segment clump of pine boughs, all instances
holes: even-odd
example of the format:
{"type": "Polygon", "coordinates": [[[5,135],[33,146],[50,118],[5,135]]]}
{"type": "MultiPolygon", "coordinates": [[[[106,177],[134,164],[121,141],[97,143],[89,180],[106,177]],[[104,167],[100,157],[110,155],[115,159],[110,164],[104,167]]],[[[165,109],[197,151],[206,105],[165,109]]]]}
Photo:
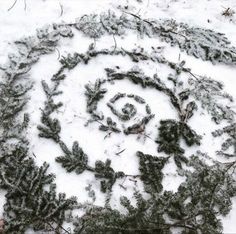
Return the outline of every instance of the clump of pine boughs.
{"type": "Polygon", "coordinates": [[[30,227],[34,230],[60,230],[65,218],[65,211],[73,208],[76,203],[76,199],[74,198],[66,199],[65,194],[56,195],[56,186],[52,183],[54,179],[54,175],[45,173],[50,165],[44,164],[39,168],[35,166],[33,160],[27,160],[21,161],[21,167],[18,165],[10,170],[15,170],[14,173],[5,170],[5,173],[1,173],[1,186],[9,191],[6,195],[6,202],[4,205],[4,217],[6,221],[6,229],[7,233],[24,233],[26,229],[30,227]],[[51,186],[48,191],[44,189],[45,184],[51,186]]]}
{"type": "Polygon", "coordinates": [[[3,71],[2,80],[0,88],[0,92],[2,97],[0,102],[1,112],[1,117],[0,126],[2,134],[0,144],[1,157],[0,158],[0,188],[6,190],[6,202],[4,205],[4,211],[3,215],[5,227],[4,233],[24,233],[29,228],[41,231],[57,230],[60,232],[65,215],[66,210],[71,209],[76,203],[75,198],[66,199],[65,194],[60,194],[57,196],[55,191],[56,187],[53,183],[55,175],[46,173],[49,165],[45,163],[39,168],[35,163],[28,148],[29,143],[25,135],[25,131],[30,120],[30,116],[26,113],[22,116],[19,114],[24,111],[24,108],[28,100],[27,93],[32,88],[32,83],[28,81],[24,75],[29,72],[32,65],[37,62],[42,54],[47,54],[54,51],[61,36],[66,37],[72,37],[72,30],[66,26],[58,26],[54,26],[40,30],[38,30],[37,36],[24,39],[15,42],[16,46],[16,53],[9,56],[9,63],[4,67],[0,67],[3,71]],[[46,189],[47,186],[51,189],[46,189]]]}
{"type": "Polygon", "coordinates": [[[131,205],[131,201],[125,197],[121,197],[120,203],[127,211],[123,213],[110,207],[92,207],[86,206],[86,213],[82,217],[75,221],[75,233],[89,233],[93,232],[100,233],[165,233],[174,233],[175,228],[178,228],[179,233],[213,233],[218,234],[222,233],[222,225],[217,216],[228,214],[231,208],[231,197],[235,196],[236,192],[236,182],[231,176],[229,172],[230,166],[225,167],[221,164],[217,163],[212,166],[208,166],[203,160],[199,159],[200,155],[192,156],[188,165],[195,169],[193,172],[187,170],[183,172],[186,177],[186,181],[181,184],[177,192],[164,191],[164,193],[160,193],[163,189],[159,186],[162,181],[161,170],[168,159],[164,158],[155,158],[150,155],[145,155],[139,152],[141,177],[146,187],[145,191],[152,196],[148,199],[144,199],[142,195],[137,191],[133,194],[136,200],[136,205],[131,205]]]}
{"type": "Polygon", "coordinates": [[[163,188],[162,183],[163,175],[162,170],[167,162],[169,158],[157,157],[151,155],[145,154],[141,152],[137,152],[136,155],[138,156],[139,160],[139,169],[141,174],[140,178],[144,184],[145,191],[148,193],[157,193],[161,192],[163,188]]]}
{"type": "Polygon", "coordinates": [[[136,134],[143,133],[147,124],[149,123],[152,118],[154,118],[155,115],[154,114],[150,114],[144,117],[138,122],[124,129],[124,133],[127,135],[132,134],[136,134]]]}
{"type": "Polygon", "coordinates": [[[114,122],[109,116],[106,120],[106,124],[104,124],[100,125],[99,130],[107,132],[107,131],[110,132],[120,133],[121,131],[117,126],[116,122],[114,122]]]}
{"type": "Polygon", "coordinates": [[[217,152],[220,155],[227,156],[225,157],[231,158],[236,157],[236,123],[233,123],[227,126],[222,129],[217,130],[212,133],[213,136],[216,137],[222,136],[223,134],[227,134],[228,136],[228,137],[222,144],[221,150],[217,152]],[[233,150],[231,153],[226,153],[226,151],[230,149],[232,146],[233,150]]]}
{"type": "Polygon", "coordinates": [[[101,190],[102,192],[111,191],[113,185],[116,181],[116,179],[124,177],[126,175],[122,172],[115,172],[113,168],[111,166],[111,160],[107,159],[105,163],[104,163],[101,161],[100,160],[96,161],[94,171],[96,179],[97,178],[98,178],[102,179],[101,184],[101,190]]]}
{"type": "Polygon", "coordinates": [[[200,145],[200,141],[201,137],[185,123],[181,122],[178,122],[174,120],[161,120],[160,122],[159,133],[158,137],[156,141],[159,145],[158,150],[160,152],[164,152],[168,154],[176,154],[176,155],[184,153],[184,149],[180,147],[180,139],[183,138],[188,146],[191,146],[195,144],[200,145]]]}
{"type": "Polygon", "coordinates": [[[200,102],[202,107],[208,111],[212,116],[213,121],[214,121],[218,124],[224,120],[231,122],[234,118],[235,113],[231,108],[226,105],[222,104],[217,100],[220,99],[224,99],[233,102],[233,98],[228,94],[223,91],[223,84],[220,82],[213,80],[211,78],[203,77],[195,78],[196,79],[189,79],[188,82],[190,86],[190,95],[200,102]]]}
{"type": "Polygon", "coordinates": [[[87,111],[90,113],[95,112],[97,108],[97,104],[100,99],[103,98],[104,94],[108,91],[106,89],[102,88],[101,87],[101,86],[104,82],[99,79],[95,82],[95,84],[94,85],[90,84],[88,84],[85,86],[86,90],[85,94],[87,98],[87,111]]]}
{"type": "Polygon", "coordinates": [[[84,153],[81,147],[80,148],[78,142],[74,142],[72,147],[72,151],[69,150],[66,145],[62,142],[60,142],[60,145],[62,149],[65,154],[64,156],[60,156],[56,158],[56,162],[57,162],[63,165],[61,166],[66,169],[67,172],[70,172],[75,171],[77,174],[81,174],[83,171],[87,169],[88,160],[88,156],[84,153]]]}
{"type": "Polygon", "coordinates": [[[125,12],[119,16],[110,11],[100,14],[94,14],[82,16],[77,22],[72,25],[87,36],[94,38],[98,38],[106,34],[120,36],[129,30],[133,30],[143,37],[143,36],[154,37],[158,37],[174,46],[178,46],[182,50],[195,57],[204,60],[208,60],[215,64],[216,62],[220,62],[231,65],[235,65],[236,61],[236,48],[230,45],[230,41],[226,38],[224,34],[216,32],[212,30],[195,27],[190,27],[189,25],[182,23],[178,23],[173,20],[142,19],[139,15],[132,14],[134,13],[125,12]]]}
{"type": "Polygon", "coordinates": [[[182,23],[178,23],[173,20],[163,20],[157,23],[158,24],[157,28],[157,33],[159,33],[161,38],[168,42],[172,45],[177,45],[181,50],[185,51],[190,55],[192,55],[197,58],[201,58],[203,60],[209,60],[214,64],[220,62],[231,65],[235,65],[236,57],[236,47],[230,47],[230,41],[226,38],[224,34],[216,32],[212,30],[195,27],[190,27],[189,25],[182,23]]]}

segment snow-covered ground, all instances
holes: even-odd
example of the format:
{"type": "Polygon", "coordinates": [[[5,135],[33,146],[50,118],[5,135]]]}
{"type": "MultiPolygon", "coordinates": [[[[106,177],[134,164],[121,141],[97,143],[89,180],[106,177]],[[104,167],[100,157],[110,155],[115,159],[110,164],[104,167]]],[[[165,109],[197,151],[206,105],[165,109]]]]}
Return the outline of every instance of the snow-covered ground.
{"type": "MultiPolygon", "coordinates": [[[[180,22],[187,23],[191,26],[202,27],[225,33],[229,40],[236,46],[236,14],[231,17],[222,16],[222,11],[229,7],[236,10],[236,0],[145,0],[141,1],[129,0],[18,0],[14,7],[10,9],[14,1],[0,0],[0,65],[7,60],[7,55],[15,50],[12,42],[24,36],[34,35],[37,28],[56,22],[74,22],[77,17],[90,13],[98,13],[109,9],[119,13],[120,6],[125,7],[127,11],[138,14],[144,18],[172,18],[180,22]]],[[[173,118],[176,114],[167,102],[166,97],[151,90],[143,90],[138,86],[134,86],[127,81],[121,81],[112,86],[107,87],[109,91],[99,109],[106,113],[110,111],[105,103],[118,92],[140,94],[142,91],[142,96],[150,106],[155,116],[155,121],[151,121],[146,130],[150,138],[132,136],[112,135],[104,140],[106,133],[98,131],[98,126],[94,123],[87,127],[83,126],[90,117],[86,112],[86,99],[84,95],[84,85],[97,79],[105,76],[104,67],[121,66],[125,71],[136,65],[127,58],[116,56],[118,57],[99,57],[91,61],[87,66],[79,65],[69,73],[67,78],[61,86],[64,94],[57,98],[64,103],[62,110],[55,115],[61,122],[63,139],[69,146],[75,140],[79,141],[80,145],[89,156],[89,163],[93,165],[96,160],[100,159],[104,161],[108,158],[112,158],[112,166],[116,171],[121,170],[128,174],[138,174],[138,163],[134,153],[139,150],[155,155],[157,146],[154,142],[156,135],[156,123],[162,118],[173,118]],[[115,155],[125,149],[123,154],[115,155]]],[[[100,190],[99,183],[90,172],[85,172],[79,176],[74,173],[68,173],[55,161],[55,157],[60,156],[61,151],[57,145],[46,139],[39,138],[37,126],[40,122],[40,108],[44,107],[45,96],[41,86],[42,79],[48,82],[59,67],[58,57],[71,52],[85,52],[89,45],[95,41],[87,38],[77,32],[73,39],[65,39],[61,41],[56,53],[44,56],[33,67],[30,72],[30,78],[35,82],[33,88],[29,93],[31,98],[27,106],[31,119],[28,135],[30,142],[30,149],[36,157],[36,161],[39,166],[45,161],[50,163],[49,171],[56,174],[57,192],[65,192],[69,196],[78,196],[80,203],[89,200],[85,187],[89,182],[96,193],[96,205],[104,205],[104,197],[100,190]]],[[[236,67],[219,64],[215,65],[187,55],[178,49],[156,39],[140,38],[133,34],[129,34],[123,38],[104,37],[96,41],[96,49],[113,48],[115,42],[118,48],[131,49],[138,45],[148,50],[153,46],[165,46],[164,54],[167,59],[174,62],[178,62],[179,58],[186,61],[186,66],[191,68],[194,74],[209,76],[224,83],[226,91],[236,99],[236,67]]],[[[198,114],[192,119],[190,125],[200,133],[206,133],[200,148],[212,154],[219,148],[219,140],[211,138],[211,131],[218,128],[211,122],[209,117],[198,114]]],[[[165,170],[164,189],[176,191],[183,179],[175,177],[175,166],[171,163],[165,170]]],[[[234,199],[231,213],[223,218],[224,234],[236,233],[236,199],[234,199]]],[[[157,66],[153,63],[141,62],[139,66],[149,75],[159,72],[160,77],[169,73],[163,66],[157,66]]],[[[113,189],[115,193],[111,201],[115,208],[121,194],[129,196],[132,191],[125,191],[116,184],[113,189]]],[[[3,212],[2,207],[4,203],[4,191],[0,191],[0,219],[3,212]]],[[[133,185],[131,181],[120,181],[128,188],[133,185]]],[[[194,150],[193,146],[186,154],[191,154],[194,150]]],[[[122,100],[118,103],[120,107],[125,104],[122,100]]],[[[140,113],[141,117],[144,110],[140,107],[140,113]]],[[[233,107],[236,111],[236,102],[233,107]]]]}

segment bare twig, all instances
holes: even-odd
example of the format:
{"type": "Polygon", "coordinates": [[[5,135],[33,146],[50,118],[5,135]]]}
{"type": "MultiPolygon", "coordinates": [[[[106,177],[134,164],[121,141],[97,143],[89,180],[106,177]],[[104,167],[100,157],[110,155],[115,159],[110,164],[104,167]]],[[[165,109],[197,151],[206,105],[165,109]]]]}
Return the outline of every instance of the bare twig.
{"type": "Polygon", "coordinates": [[[24,11],[26,11],[27,7],[27,5],[26,0],[24,0],[24,11]]]}
{"type": "Polygon", "coordinates": [[[63,5],[60,3],[59,2],[60,8],[60,16],[58,17],[61,17],[62,16],[64,12],[63,5]]]}
{"type": "Polygon", "coordinates": [[[57,60],[59,60],[61,56],[60,52],[56,47],[56,52],[57,50],[58,54],[57,60]]]}
{"type": "Polygon", "coordinates": [[[121,184],[119,184],[120,187],[126,191],[128,189],[126,187],[121,184]]]}
{"type": "Polygon", "coordinates": [[[94,37],[94,50],[96,46],[96,39],[94,37]]]}
{"type": "MultiPolygon", "coordinates": [[[[57,224],[59,228],[65,232],[65,233],[70,234],[72,234],[67,230],[62,226],[63,225],[57,224]]],[[[55,223],[57,222],[53,219],[53,220],[55,223]]],[[[58,233],[60,234],[60,232],[58,233]]]]}
{"type": "MultiPolygon", "coordinates": [[[[129,12],[123,11],[123,12],[132,16],[144,22],[145,22],[151,26],[154,26],[153,23],[147,20],[143,19],[139,16],[129,12]]],[[[171,30],[164,31],[162,28],[163,32],[168,32],[184,37],[187,41],[188,39],[185,35],[175,32],[171,30]]]]}
{"type": "Polygon", "coordinates": [[[115,51],[117,47],[117,44],[114,34],[112,34],[114,42],[114,50],[112,51],[115,51]]]}
{"type": "Polygon", "coordinates": [[[117,157],[118,156],[126,150],[127,149],[124,149],[116,153],[117,157]]]}
{"type": "Polygon", "coordinates": [[[141,135],[153,141],[154,142],[156,141],[153,139],[148,135],[144,132],[139,135],[141,135]]]}
{"type": "Polygon", "coordinates": [[[143,19],[137,15],[129,12],[123,11],[123,12],[132,16],[138,19],[147,23],[152,26],[153,26],[153,24],[147,20],[143,19]]]}
{"type": "Polygon", "coordinates": [[[14,7],[17,2],[17,0],[15,0],[13,4],[12,5],[8,10],[9,11],[14,7]]]}
{"type": "Polygon", "coordinates": [[[138,178],[141,176],[139,175],[133,175],[125,174],[125,177],[138,178]]]}
{"type": "Polygon", "coordinates": [[[104,140],[109,137],[111,136],[112,132],[108,132],[106,136],[105,135],[104,140]]]}
{"type": "Polygon", "coordinates": [[[222,7],[225,9],[222,13],[223,16],[228,17],[232,17],[235,13],[235,11],[229,7],[228,8],[222,7]]]}

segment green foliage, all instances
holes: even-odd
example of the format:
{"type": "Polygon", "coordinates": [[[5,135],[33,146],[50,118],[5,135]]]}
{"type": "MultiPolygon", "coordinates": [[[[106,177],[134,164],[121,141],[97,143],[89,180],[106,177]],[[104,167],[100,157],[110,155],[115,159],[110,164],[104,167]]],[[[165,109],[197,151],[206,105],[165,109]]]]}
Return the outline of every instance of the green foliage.
{"type": "Polygon", "coordinates": [[[177,155],[182,154],[184,153],[184,149],[180,147],[180,139],[183,138],[188,146],[191,146],[195,144],[199,145],[201,137],[185,123],[169,119],[170,120],[161,120],[160,122],[159,133],[158,137],[156,141],[159,145],[158,150],[160,152],[164,152],[168,154],[172,154],[177,155]]]}
{"type": "Polygon", "coordinates": [[[66,68],[70,70],[74,68],[76,66],[77,66],[78,63],[82,61],[81,60],[80,57],[78,53],[74,53],[73,55],[69,54],[65,57],[66,56],[62,56],[62,59],[61,57],[60,62],[64,68],[66,68]]]}
{"type": "Polygon", "coordinates": [[[89,84],[85,85],[86,90],[85,94],[87,98],[87,110],[90,114],[91,113],[95,111],[96,111],[98,102],[100,99],[104,97],[104,95],[107,91],[106,89],[102,88],[102,83],[103,85],[104,81],[97,79],[95,83],[96,84],[89,84]]]}
{"type": "Polygon", "coordinates": [[[59,121],[57,119],[53,119],[50,117],[43,114],[41,120],[44,125],[40,125],[37,127],[40,132],[39,135],[39,137],[52,139],[56,142],[59,142],[60,138],[59,134],[61,130],[61,127],[59,121]]]}
{"type": "Polygon", "coordinates": [[[4,206],[6,225],[6,233],[25,233],[26,229],[30,227],[35,231],[49,231],[53,229],[49,226],[55,226],[55,230],[60,230],[62,224],[65,218],[65,211],[73,208],[76,203],[76,198],[65,199],[65,194],[59,194],[57,199],[55,189],[55,185],[51,184],[49,191],[44,191],[43,192],[41,188],[36,194],[32,194],[30,190],[26,190],[27,194],[19,193],[12,198],[8,198],[6,203],[4,206]]]}
{"type": "Polygon", "coordinates": [[[126,26],[127,25],[128,27],[129,23],[124,16],[117,17],[115,13],[108,11],[109,12],[104,12],[100,15],[94,14],[86,15],[82,17],[76,22],[75,27],[80,31],[81,31],[88,36],[92,38],[98,38],[105,34],[106,33],[113,35],[120,35],[124,34],[126,26]]]}
{"type": "Polygon", "coordinates": [[[121,178],[125,176],[123,172],[115,172],[111,166],[111,160],[107,159],[105,163],[99,160],[95,162],[95,170],[94,168],[95,177],[98,178],[102,179],[101,184],[101,191],[105,193],[107,191],[111,191],[113,185],[116,181],[116,179],[121,178]]]}
{"type": "MultiPolygon", "coordinates": [[[[46,173],[49,165],[45,163],[39,167],[35,165],[34,160],[30,157],[30,153],[28,149],[28,142],[25,133],[29,120],[29,116],[26,112],[23,116],[19,116],[28,101],[27,94],[32,87],[32,83],[25,76],[28,72],[33,64],[38,61],[41,55],[50,53],[54,51],[61,36],[67,37],[71,37],[72,33],[71,29],[65,26],[60,27],[55,25],[38,31],[37,36],[23,39],[15,42],[16,48],[15,53],[9,56],[9,61],[5,67],[1,67],[3,73],[0,88],[1,97],[0,102],[1,115],[0,116],[0,126],[2,135],[0,142],[0,149],[1,153],[0,160],[0,188],[6,190],[6,202],[4,205],[4,211],[3,215],[5,226],[4,233],[24,233],[29,228],[40,231],[47,231],[52,229],[47,224],[55,225],[59,231],[64,219],[65,211],[72,208],[76,203],[75,198],[66,199],[64,194],[59,194],[58,198],[56,197],[55,186],[53,182],[55,175],[46,173]],[[49,191],[46,187],[50,187],[49,191]]],[[[48,87],[45,83],[44,87],[46,92],[48,87]]]]}
{"type": "Polygon", "coordinates": [[[132,98],[137,102],[141,104],[144,104],[145,102],[145,101],[142,97],[137,95],[130,94],[126,96],[128,96],[128,97],[132,98]]]}
{"type": "Polygon", "coordinates": [[[190,95],[192,96],[201,103],[203,109],[207,109],[208,113],[212,115],[212,120],[218,124],[224,120],[229,121],[229,122],[233,120],[235,114],[233,110],[225,104],[221,104],[219,100],[222,99],[226,101],[233,102],[233,98],[228,94],[224,92],[223,91],[223,84],[210,78],[204,77],[199,77],[199,79],[189,79],[188,82],[190,86],[190,95]]]}
{"type": "Polygon", "coordinates": [[[105,70],[107,74],[108,78],[108,81],[112,81],[119,80],[127,79],[131,81],[132,83],[137,85],[141,85],[142,88],[153,88],[169,96],[171,103],[177,110],[177,111],[181,112],[181,109],[180,102],[172,90],[168,88],[162,80],[155,74],[154,74],[153,78],[146,76],[142,70],[138,68],[134,68],[129,71],[124,71],[126,72],[119,71],[119,69],[114,69],[106,68],[105,70]]]}
{"type": "MultiPolygon", "coordinates": [[[[156,187],[151,183],[147,192],[153,195],[149,199],[144,199],[140,193],[136,191],[134,194],[136,201],[136,205],[131,205],[131,201],[125,197],[121,197],[121,205],[125,207],[127,212],[123,213],[110,207],[87,207],[86,212],[82,217],[75,221],[75,233],[118,233],[130,234],[131,233],[141,233],[148,234],[155,233],[172,234],[178,228],[179,233],[183,234],[211,233],[218,234],[222,233],[222,225],[220,221],[217,217],[219,215],[227,215],[232,206],[231,197],[235,196],[236,192],[236,182],[231,176],[227,168],[218,163],[212,166],[208,166],[205,162],[198,158],[202,155],[197,155],[191,157],[188,165],[195,169],[193,172],[189,171],[184,171],[187,180],[181,184],[177,192],[172,192],[164,191],[164,193],[156,193],[156,187]]],[[[145,182],[152,179],[152,176],[161,182],[162,176],[158,179],[155,168],[158,167],[158,172],[165,163],[167,159],[160,160],[153,165],[151,162],[156,159],[151,156],[138,153],[144,159],[141,171],[146,176],[140,178],[145,182]]]]}
{"type": "Polygon", "coordinates": [[[141,173],[140,179],[141,179],[144,184],[145,191],[148,193],[153,194],[159,193],[161,192],[163,188],[162,183],[163,175],[162,170],[167,162],[168,158],[159,157],[155,157],[151,155],[147,154],[143,154],[143,153],[139,151],[135,154],[138,156],[139,160],[139,169],[141,173]]]}
{"type": "Polygon", "coordinates": [[[129,200],[125,197],[121,197],[120,201],[122,205],[126,208],[128,213],[124,214],[119,211],[115,209],[104,207],[94,207],[86,209],[86,214],[79,219],[74,222],[75,228],[73,233],[80,233],[84,234],[91,233],[96,233],[100,234],[105,233],[107,234],[114,233],[130,234],[135,233],[152,234],[150,233],[166,234],[170,233],[167,229],[163,228],[164,219],[159,215],[154,219],[150,220],[149,212],[150,210],[149,203],[141,197],[143,196],[135,191],[136,207],[132,206],[129,200]],[[149,220],[153,222],[148,223],[149,220]]]}
{"type": "Polygon", "coordinates": [[[99,130],[107,132],[107,131],[110,132],[119,133],[122,131],[118,128],[117,127],[116,121],[115,123],[110,117],[108,117],[106,123],[107,121],[107,125],[102,124],[101,126],[100,124],[99,130]]]}
{"type": "Polygon", "coordinates": [[[191,55],[197,58],[201,58],[202,60],[206,60],[210,61],[214,64],[220,62],[231,65],[235,64],[236,48],[231,46],[230,45],[230,41],[226,38],[224,34],[216,32],[212,30],[195,27],[190,27],[189,25],[182,23],[178,23],[173,20],[161,20],[161,22],[157,22],[158,26],[156,27],[158,28],[157,32],[160,37],[173,46],[176,45],[182,50],[187,52],[187,54],[191,55]]]}
{"type": "Polygon", "coordinates": [[[113,104],[109,102],[110,103],[107,103],[108,106],[114,115],[115,115],[120,119],[124,121],[128,121],[129,120],[134,116],[136,115],[137,111],[137,110],[133,104],[128,103],[127,102],[124,106],[121,111],[121,112],[116,109],[114,105],[115,104],[113,104]]]}
{"type": "MultiPolygon", "coordinates": [[[[64,156],[60,156],[56,158],[56,162],[57,162],[63,165],[61,166],[66,169],[67,172],[70,172],[75,171],[76,174],[81,174],[85,169],[86,171],[88,161],[88,157],[83,151],[81,147],[80,148],[78,142],[74,142],[72,147],[72,151],[67,150],[69,149],[64,150],[65,155],[64,156]]],[[[62,142],[59,144],[63,144],[62,142]]],[[[66,147],[65,144],[64,147],[66,147]]]]}
{"type": "Polygon", "coordinates": [[[155,115],[153,114],[149,114],[151,115],[148,115],[144,117],[138,122],[130,126],[125,129],[124,128],[124,132],[126,135],[133,134],[137,134],[144,133],[145,129],[145,127],[155,115]]]}
{"type": "Polygon", "coordinates": [[[37,167],[34,163],[33,159],[25,159],[27,150],[19,144],[11,154],[8,153],[8,158],[1,163],[0,183],[0,187],[7,190],[6,198],[6,202],[4,206],[4,218],[6,222],[6,233],[25,233],[25,230],[30,227],[36,230],[40,230],[47,231],[49,228],[48,224],[62,225],[65,215],[65,211],[72,208],[72,205],[77,204],[75,198],[66,199],[64,194],[59,194],[58,199],[56,196],[56,187],[53,183],[55,176],[52,174],[46,174],[49,165],[45,163],[40,167],[37,167]],[[45,190],[45,186],[49,185],[50,187],[49,191],[45,190]]]}
{"type": "Polygon", "coordinates": [[[13,125],[15,117],[21,112],[26,104],[28,99],[26,98],[22,98],[32,87],[32,83],[30,82],[27,84],[25,80],[22,80],[22,83],[25,83],[25,85],[21,84],[15,84],[11,85],[8,81],[5,83],[0,82],[0,86],[1,84],[2,88],[0,91],[0,97],[1,95],[0,102],[0,106],[1,110],[0,117],[1,124],[5,126],[7,128],[11,128],[13,125]]]}
{"type": "Polygon", "coordinates": [[[195,27],[190,27],[189,25],[182,23],[178,23],[172,19],[170,20],[143,19],[139,16],[128,12],[119,16],[117,16],[114,12],[108,11],[109,12],[104,12],[99,15],[93,14],[82,16],[74,25],[78,30],[83,32],[87,36],[94,38],[99,38],[105,34],[116,35],[121,35],[130,29],[138,33],[142,37],[146,36],[150,37],[154,37],[156,36],[165,41],[173,46],[178,46],[182,51],[186,51],[188,54],[200,59],[210,61],[214,64],[219,62],[231,65],[235,65],[236,55],[236,48],[231,46],[230,45],[230,41],[226,38],[224,34],[216,32],[212,30],[195,27]]]}
{"type": "Polygon", "coordinates": [[[62,91],[58,91],[57,89],[60,83],[61,82],[57,80],[53,82],[55,82],[55,85],[51,90],[48,85],[45,81],[42,81],[42,84],[44,92],[45,93],[47,98],[47,102],[45,102],[45,106],[44,113],[45,116],[49,116],[52,113],[57,110],[64,105],[61,103],[63,102],[55,103],[53,97],[58,95],[62,94],[62,91]]]}
{"type": "Polygon", "coordinates": [[[233,123],[227,126],[222,129],[217,130],[212,133],[213,136],[216,137],[222,136],[223,134],[227,134],[228,136],[228,138],[223,142],[221,147],[221,151],[216,152],[221,155],[225,156],[229,158],[234,157],[236,157],[236,123],[233,123]],[[226,151],[232,147],[233,148],[233,152],[231,153],[227,153],[224,151],[226,151]]]}

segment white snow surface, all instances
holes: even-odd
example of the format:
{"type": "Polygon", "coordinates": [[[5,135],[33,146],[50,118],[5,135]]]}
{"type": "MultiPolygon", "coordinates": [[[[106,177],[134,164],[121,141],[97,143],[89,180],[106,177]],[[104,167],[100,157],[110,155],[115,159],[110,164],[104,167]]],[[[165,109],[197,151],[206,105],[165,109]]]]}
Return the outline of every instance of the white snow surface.
{"type": "MultiPolygon", "coordinates": [[[[98,108],[109,116],[110,111],[105,104],[112,96],[118,92],[134,93],[143,97],[150,106],[155,116],[155,121],[151,121],[146,128],[151,139],[142,137],[138,140],[136,136],[112,135],[104,140],[106,133],[99,131],[96,123],[92,124],[87,127],[83,126],[90,117],[86,112],[86,99],[84,95],[84,85],[97,79],[105,77],[104,67],[112,67],[118,65],[125,71],[136,65],[127,58],[118,56],[114,57],[106,56],[93,59],[87,66],[79,65],[68,74],[68,78],[61,84],[60,88],[64,93],[57,98],[65,103],[60,112],[56,113],[56,117],[60,120],[62,127],[62,138],[70,147],[73,141],[77,140],[88,156],[90,165],[94,165],[95,161],[99,159],[104,161],[109,157],[112,161],[112,166],[116,171],[121,170],[128,174],[138,174],[138,162],[135,153],[137,149],[157,156],[157,146],[154,142],[158,120],[165,118],[174,118],[176,114],[169,104],[166,96],[152,90],[144,90],[140,87],[132,85],[129,81],[119,81],[113,86],[108,87],[109,92],[98,108]],[[114,155],[125,148],[125,151],[120,156],[114,155]]],[[[7,55],[14,50],[12,43],[21,37],[34,35],[37,28],[56,22],[74,22],[77,17],[90,13],[98,13],[110,9],[116,12],[120,12],[117,6],[128,6],[127,11],[140,14],[143,18],[172,18],[180,22],[185,22],[192,26],[202,27],[225,33],[234,46],[236,46],[236,15],[230,19],[220,15],[225,8],[229,7],[236,10],[236,0],[144,0],[140,3],[136,1],[122,0],[117,1],[109,0],[18,0],[13,8],[9,10],[14,1],[6,0],[0,0],[0,64],[7,62],[7,55]]],[[[56,174],[57,192],[65,192],[68,196],[77,196],[80,202],[91,201],[85,189],[89,182],[96,193],[95,205],[104,205],[104,195],[100,192],[100,184],[90,172],[85,172],[80,175],[73,173],[67,173],[54,159],[62,153],[58,146],[49,140],[38,137],[37,126],[40,122],[40,108],[44,107],[45,98],[40,81],[45,80],[50,83],[51,76],[59,69],[58,52],[48,55],[44,56],[31,68],[30,77],[35,83],[33,88],[29,93],[31,97],[27,109],[31,117],[30,127],[27,132],[30,140],[30,149],[36,156],[36,161],[39,166],[46,160],[50,165],[49,171],[56,174]]],[[[116,38],[117,46],[132,50],[137,44],[148,50],[152,46],[165,46],[164,54],[167,59],[177,62],[180,54],[182,59],[186,60],[186,66],[192,68],[192,73],[209,76],[224,83],[226,91],[236,99],[236,68],[219,64],[213,65],[209,62],[196,59],[181,52],[178,48],[170,46],[156,39],[142,39],[131,33],[123,38],[116,38]]],[[[219,139],[212,139],[211,131],[218,128],[211,120],[209,116],[203,116],[199,114],[193,117],[190,122],[193,129],[197,129],[199,134],[205,133],[200,149],[214,155],[215,150],[219,148],[219,139]]],[[[85,52],[89,45],[95,41],[87,38],[75,31],[75,37],[71,39],[63,39],[58,47],[61,55],[71,52],[85,52]]],[[[132,196],[132,182],[127,179],[117,182],[113,188],[112,206],[119,209],[119,199],[120,195],[132,196]],[[128,188],[126,192],[118,186],[119,182],[128,188]]],[[[164,189],[176,191],[182,180],[175,175],[175,165],[171,163],[165,167],[164,189]]],[[[223,217],[224,233],[236,233],[236,199],[233,199],[233,207],[229,215],[223,217]]],[[[139,66],[149,75],[160,72],[160,76],[165,76],[168,72],[165,67],[155,65],[151,63],[141,62],[139,66]]],[[[106,36],[96,41],[96,48],[112,48],[114,44],[114,38],[106,36]]],[[[0,191],[0,219],[3,211],[5,191],[0,191]]],[[[197,149],[192,147],[185,152],[189,155],[197,149]]],[[[138,108],[140,116],[144,114],[143,105],[138,108]]],[[[120,99],[119,106],[126,104],[120,99]]],[[[236,103],[233,107],[236,111],[236,103]]]]}

